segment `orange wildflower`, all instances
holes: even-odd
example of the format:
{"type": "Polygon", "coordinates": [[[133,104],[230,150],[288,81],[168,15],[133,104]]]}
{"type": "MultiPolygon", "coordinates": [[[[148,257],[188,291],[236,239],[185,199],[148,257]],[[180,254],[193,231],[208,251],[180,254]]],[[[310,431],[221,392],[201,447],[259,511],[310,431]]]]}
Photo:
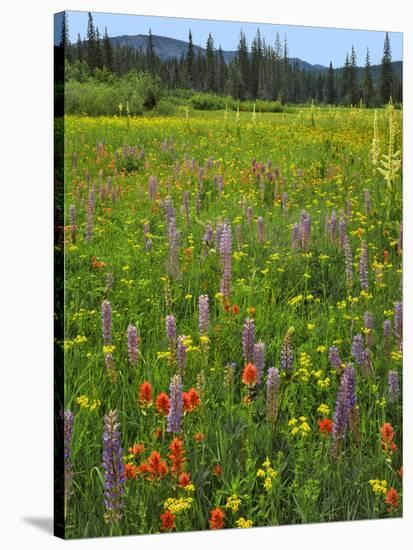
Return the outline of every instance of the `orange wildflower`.
{"type": "Polygon", "coordinates": [[[129,479],[135,479],[137,475],[137,468],[134,464],[128,463],[124,465],[124,473],[126,478],[129,479]]]}
{"type": "Polygon", "coordinates": [[[393,508],[397,508],[399,504],[400,497],[396,490],[394,488],[390,488],[387,493],[385,499],[385,503],[389,505],[387,509],[389,513],[390,512],[391,512],[393,508]]]}
{"type": "Polygon", "coordinates": [[[391,424],[386,422],[380,427],[381,442],[383,449],[386,453],[391,453],[397,451],[397,447],[393,440],[395,435],[394,429],[391,424]]]}
{"type": "Polygon", "coordinates": [[[155,403],[156,409],[159,413],[164,415],[168,415],[170,407],[170,401],[169,397],[165,392],[161,392],[157,397],[155,403]]]}
{"type": "Polygon", "coordinates": [[[94,269],[101,269],[105,267],[107,265],[102,261],[98,261],[94,255],[91,259],[91,267],[94,269]]]}
{"type": "Polygon", "coordinates": [[[139,402],[141,406],[150,406],[152,403],[152,388],[151,384],[147,381],[146,381],[141,384],[139,392],[139,402]]]}
{"type": "Polygon", "coordinates": [[[211,511],[211,513],[209,522],[210,524],[210,528],[213,529],[220,529],[224,527],[225,523],[224,524],[225,515],[223,511],[219,508],[218,507],[211,511]]]}
{"type": "Polygon", "coordinates": [[[171,512],[168,510],[160,516],[161,521],[161,525],[160,530],[165,531],[170,531],[175,528],[174,519],[175,521],[176,515],[171,512]]]}
{"type": "Polygon", "coordinates": [[[199,443],[200,442],[201,442],[205,439],[205,435],[201,432],[196,432],[194,435],[194,440],[199,443]]]}
{"type": "Polygon", "coordinates": [[[214,466],[213,471],[214,475],[218,477],[222,475],[222,468],[220,464],[218,464],[214,466]]]}
{"type": "Polygon", "coordinates": [[[236,304],[234,304],[232,310],[232,311],[234,315],[238,315],[240,310],[239,306],[236,304]]]}
{"type": "Polygon", "coordinates": [[[154,431],[153,433],[153,437],[158,440],[160,440],[162,436],[162,429],[159,425],[154,431]]]}
{"type": "Polygon", "coordinates": [[[249,315],[251,317],[253,317],[256,311],[256,308],[252,306],[251,305],[248,309],[249,315]]]}
{"type": "Polygon", "coordinates": [[[319,425],[320,431],[324,436],[328,436],[331,432],[333,427],[333,425],[332,421],[328,418],[327,417],[320,421],[319,420],[319,425]]]}
{"type": "Polygon", "coordinates": [[[179,483],[180,487],[185,487],[191,482],[190,475],[189,473],[185,472],[183,472],[179,477],[179,483]]]}
{"type": "Polygon", "coordinates": [[[162,479],[166,476],[168,472],[168,468],[166,462],[162,458],[158,451],[153,451],[146,461],[141,463],[138,469],[139,473],[145,476],[149,481],[153,481],[162,479]]]}
{"type": "Polygon", "coordinates": [[[186,460],[184,447],[183,442],[180,438],[176,437],[171,441],[169,448],[171,452],[168,456],[171,462],[171,473],[178,476],[183,472],[184,465],[186,460]]]}
{"type": "Polygon", "coordinates": [[[250,387],[255,386],[257,382],[258,377],[257,368],[251,363],[249,363],[245,365],[242,375],[242,382],[246,385],[250,387]]]}
{"type": "Polygon", "coordinates": [[[187,412],[191,412],[197,408],[199,405],[200,407],[201,401],[199,395],[195,388],[190,388],[187,392],[183,392],[183,399],[184,411],[187,412]]]}
{"type": "Polygon", "coordinates": [[[128,451],[129,453],[134,455],[137,456],[143,453],[145,449],[145,445],[142,443],[137,443],[128,449],[128,451]]]}

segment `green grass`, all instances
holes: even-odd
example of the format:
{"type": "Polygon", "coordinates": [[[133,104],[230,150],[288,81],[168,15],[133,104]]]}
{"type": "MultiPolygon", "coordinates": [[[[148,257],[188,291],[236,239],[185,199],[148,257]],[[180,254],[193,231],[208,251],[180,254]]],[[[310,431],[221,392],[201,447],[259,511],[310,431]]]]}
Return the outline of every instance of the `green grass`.
{"type": "MultiPolygon", "coordinates": [[[[374,496],[368,480],[385,480],[401,494],[401,402],[390,403],[387,397],[387,372],[392,368],[401,373],[400,356],[383,352],[382,321],[391,317],[395,301],[401,300],[401,256],[397,249],[401,218],[400,177],[390,190],[371,164],[370,155],[373,132],[373,111],[354,109],[303,108],[284,113],[257,113],[255,124],[250,113],[241,113],[238,123],[235,113],[190,111],[188,118],[178,107],[174,117],[103,118],[67,117],[65,127],[66,298],[65,303],[65,408],[75,412],[73,442],[74,486],[67,507],[66,536],[70,538],[159,532],[163,504],[168,497],[193,496],[192,507],[175,518],[176,530],[208,529],[211,510],[219,505],[225,512],[225,527],[235,527],[239,517],[252,520],[254,526],[388,517],[384,496],[374,496]],[[179,334],[191,336],[195,350],[188,352],[183,389],[200,388],[202,405],[184,417],[182,435],[194,493],[186,493],[169,477],[152,483],[139,477],[126,483],[123,519],[113,527],[104,523],[102,451],[103,417],[110,409],[118,409],[124,454],[135,443],[145,443],[142,460],[157,449],[166,461],[171,437],[154,406],[146,410],[138,405],[139,385],[150,380],[155,394],[167,391],[176,367],[157,354],[168,350],[164,319],[169,312],[175,315],[179,334]],[[360,418],[360,442],[349,432],[337,459],[331,455],[331,437],[323,438],[319,432],[319,404],[328,405],[332,419],[340,376],[328,364],[328,347],[336,343],[343,361],[351,361],[352,336],[362,331],[365,310],[373,313],[372,376],[365,376],[357,366],[357,394],[360,418]],[[282,341],[288,329],[293,326],[294,377],[287,386],[275,430],[265,418],[265,379],[248,405],[241,375],[244,364],[241,341],[244,320],[253,313],[257,338],[266,344],[266,367],[279,366],[282,341]],[[221,274],[219,251],[202,245],[206,224],[227,220],[232,223],[232,289],[228,312],[219,294],[221,274]],[[325,216],[347,210],[347,199],[352,200],[352,215],[345,220],[354,258],[354,283],[350,291],[346,284],[343,250],[326,235],[325,216]],[[167,277],[168,241],[162,200],[171,195],[181,236],[179,258],[180,278],[167,277]],[[105,368],[100,307],[105,298],[112,304],[114,359],[119,377],[112,383],[105,368]],[[308,253],[291,249],[291,228],[305,208],[311,216],[311,239],[308,253]],[[209,294],[210,322],[208,353],[200,349],[197,303],[200,294],[209,294]],[[361,295],[357,268],[361,237],[369,244],[369,294],[361,295]],[[388,462],[381,447],[379,429],[386,420],[394,426],[398,450],[388,462]],[[130,323],[137,325],[140,339],[138,367],[128,363],[126,331],[130,323]],[[251,169],[253,157],[261,165],[270,160],[279,173],[277,193],[274,181],[264,176],[262,185],[251,169]],[[85,242],[87,196],[95,185],[93,241],[85,242]],[[268,456],[277,474],[268,493],[256,473],[268,456]],[[292,435],[289,420],[305,416],[311,429],[307,436],[292,435]],[[69,207],[72,203],[77,209],[76,242],[70,242],[69,207]],[[81,407],[75,400],[82,395],[101,401],[96,410],[81,407]],[[181,205],[184,190],[190,193],[190,223],[188,227],[181,205]],[[144,159],[125,158],[122,151],[128,145],[144,151],[144,159]],[[148,197],[148,176],[156,176],[158,197],[153,202],[148,197]],[[145,252],[143,224],[149,221],[153,250],[145,252]],[[229,495],[238,494],[242,502],[237,512],[225,507],[229,495]],[[257,216],[264,217],[265,244],[257,243],[257,216]],[[236,363],[233,385],[225,385],[225,365],[236,363]],[[117,197],[98,195],[110,176],[117,197]],[[196,212],[195,201],[199,186],[199,168],[203,168],[200,214],[196,212]],[[369,188],[372,206],[370,215],[365,213],[363,190],[369,188]],[[217,193],[213,176],[223,175],[224,194],[217,193]],[[377,284],[374,267],[382,264],[383,284],[377,284]],[[234,227],[240,224],[243,244],[237,245],[234,227]],[[113,289],[106,290],[106,273],[113,273],[113,289]],[[288,210],[282,211],[281,193],[288,193],[288,210]],[[249,226],[245,208],[252,206],[253,220],[249,226]],[[198,431],[205,435],[201,443],[193,439],[198,431]],[[222,467],[222,476],[213,474],[217,463],[222,467]],[[97,143],[104,144],[104,155],[98,155],[97,143]],[[73,342],[78,335],[88,338],[82,343],[73,342]],[[153,437],[157,427],[161,427],[161,439],[153,437]],[[103,264],[93,268],[92,257],[103,264]],[[207,159],[213,159],[212,168],[205,167],[207,159]],[[303,296],[294,306],[289,300],[303,296]],[[311,359],[306,365],[304,351],[311,359]]],[[[388,112],[380,109],[378,119],[382,153],[388,140],[388,112]]],[[[397,352],[397,344],[392,334],[391,351],[397,352]]],[[[400,148],[401,135],[398,131],[395,147],[400,148]]],[[[391,513],[401,515],[401,505],[391,513]]],[[[400,129],[401,113],[396,113],[400,129]]]]}

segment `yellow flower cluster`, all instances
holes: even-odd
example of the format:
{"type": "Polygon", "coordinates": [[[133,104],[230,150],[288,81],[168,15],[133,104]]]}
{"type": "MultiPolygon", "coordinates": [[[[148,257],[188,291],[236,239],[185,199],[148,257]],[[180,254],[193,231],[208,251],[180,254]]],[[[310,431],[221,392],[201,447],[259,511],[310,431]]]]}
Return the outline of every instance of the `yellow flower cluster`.
{"type": "Polygon", "coordinates": [[[87,409],[92,412],[98,408],[101,404],[101,401],[97,399],[90,400],[88,399],[90,398],[85,395],[81,395],[76,399],[76,403],[82,408],[83,408],[87,409]]]}
{"type": "Polygon", "coordinates": [[[249,528],[253,526],[253,521],[249,519],[246,519],[242,517],[240,517],[236,522],[236,526],[239,528],[249,528]]]}
{"type": "Polygon", "coordinates": [[[289,420],[288,425],[293,428],[291,428],[291,434],[294,435],[300,435],[303,437],[308,435],[308,434],[311,430],[310,426],[307,421],[307,418],[304,416],[300,416],[299,419],[300,424],[298,426],[298,422],[296,418],[293,418],[289,420]]]}
{"type": "Polygon", "coordinates": [[[272,488],[273,480],[278,476],[278,472],[271,467],[271,463],[268,457],[262,464],[263,468],[258,469],[256,475],[258,477],[264,478],[263,481],[263,486],[268,493],[272,488]]]}
{"type": "Polygon", "coordinates": [[[164,503],[164,509],[168,510],[174,514],[178,514],[186,510],[190,509],[192,505],[193,499],[192,497],[183,497],[175,499],[173,498],[168,498],[164,503]]]}
{"type": "Polygon", "coordinates": [[[225,508],[228,508],[235,512],[237,511],[241,503],[241,499],[235,494],[227,498],[227,501],[225,505],[225,508]]]}
{"type": "Polygon", "coordinates": [[[369,482],[373,492],[375,495],[386,494],[387,492],[387,480],[371,479],[369,482]]]}
{"type": "Polygon", "coordinates": [[[83,344],[83,343],[87,342],[87,337],[83,335],[78,335],[72,340],[65,340],[63,343],[63,347],[64,351],[66,351],[77,345],[83,344]]]}
{"type": "Polygon", "coordinates": [[[103,352],[105,355],[108,354],[113,354],[113,353],[115,350],[116,349],[114,345],[107,345],[103,346],[103,352]]]}
{"type": "Polygon", "coordinates": [[[330,407],[327,405],[323,403],[322,404],[321,403],[317,409],[317,412],[322,415],[327,417],[330,412],[330,407]]]}
{"type": "Polygon", "coordinates": [[[317,385],[322,389],[325,389],[329,387],[330,383],[330,379],[331,378],[327,377],[323,380],[321,380],[321,379],[317,381],[317,385]]]}

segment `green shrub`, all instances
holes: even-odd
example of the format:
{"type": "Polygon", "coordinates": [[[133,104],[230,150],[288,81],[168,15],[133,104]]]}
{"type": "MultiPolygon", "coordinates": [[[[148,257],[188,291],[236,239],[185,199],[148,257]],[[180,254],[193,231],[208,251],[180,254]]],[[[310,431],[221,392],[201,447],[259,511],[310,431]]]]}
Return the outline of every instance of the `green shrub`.
{"type": "Polygon", "coordinates": [[[158,103],[156,107],[156,113],[162,116],[171,116],[175,115],[176,111],[176,106],[169,100],[163,99],[158,102],[158,103]]]}
{"type": "Polygon", "coordinates": [[[225,109],[226,105],[230,108],[233,100],[230,96],[220,96],[213,94],[205,93],[197,94],[192,97],[190,101],[192,107],[197,110],[216,110],[225,109]]]}

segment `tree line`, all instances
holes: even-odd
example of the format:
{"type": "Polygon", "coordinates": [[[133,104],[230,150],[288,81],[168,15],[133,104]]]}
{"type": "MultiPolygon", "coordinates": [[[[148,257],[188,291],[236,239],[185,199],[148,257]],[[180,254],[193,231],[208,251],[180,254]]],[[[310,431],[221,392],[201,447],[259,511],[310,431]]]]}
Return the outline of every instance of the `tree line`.
{"type": "Polygon", "coordinates": [[[153,36],[149,29],[146,47],[137,49],[129,46],[112,45],[106,27],[102,35],[94,24],[92,14],[88,14],[86,37],[82,40],[79,34],[76,42],[71,44],[69,40],[69,30],[67,14],[63,14],[60,45],[64,48],[66,63],[66,78],[82,81],[94,77],[102,81],[110,75],[123,76],[131,71],[144,72],[159,78],[167,89],[185,88],[200,92],[227,94],[239,100],[252,99],[278,100],[282,103],[304,103],[312,101],[334,105],[357,105],[361,101],[368,107],[387,103],[391,96],[395,102],[402,102],[402,81],[393,71],[390,39],[386,32],[378,79],[373,77],[373,69],[367,49],[363,68],[358,67],[356,52],[353,46],[347,54],[342,68],[333,68],[331,61],[327,71],[316,71],[300,68],[298,60],[289,58],[287,38],[282,42],[277,32],[274,45],[268,44],[258,29],[249,48],[245,34],[241,31],[235,56],[227,62],[221,47],[216,48],[213,36],[209,34],[204,52],[199,49],[195,51],[191,31],[189,31],[187,52],[178,57],[162,59],[156,53],[153,36]]]}

